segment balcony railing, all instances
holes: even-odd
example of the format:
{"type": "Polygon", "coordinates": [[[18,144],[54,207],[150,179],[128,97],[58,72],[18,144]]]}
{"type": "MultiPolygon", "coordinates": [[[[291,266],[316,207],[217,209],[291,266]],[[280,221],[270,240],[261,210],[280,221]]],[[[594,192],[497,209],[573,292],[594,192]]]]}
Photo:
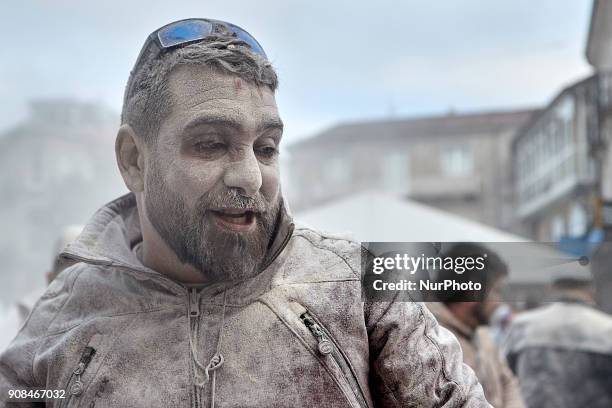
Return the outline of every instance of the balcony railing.
{"type": "Polygon", "coordinates": [[[571,191],[576,186],[581,183],[591,183],[593,178],[585,164],[590,160],[593,149],[599,148],[602,143],[601,119],[606,112],[612,113],[612,72],[594,75],[563,90],[529,126],[522,129],[517,136],[513,158],[514,176],[514,190],[518,206],[517,210],[519,217],[527,217],[542,210],[571,191]],[[562,171],[568,166],[569,171],[562,171]]]}

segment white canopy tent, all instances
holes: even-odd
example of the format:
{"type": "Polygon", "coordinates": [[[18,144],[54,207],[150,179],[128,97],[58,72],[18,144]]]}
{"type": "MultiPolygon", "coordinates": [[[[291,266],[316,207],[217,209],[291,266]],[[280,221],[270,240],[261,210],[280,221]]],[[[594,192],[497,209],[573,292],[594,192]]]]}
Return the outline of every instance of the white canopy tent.
{"type": "Polygon", "coordinates": [[[337,235],[345,235],[362,242],[477,242],[482,243],[499,253],[510,268],[510,282],[527,284],[548,283],[555,277],[564,276],[585,277],[589,276],[588,268],[579,265],[576,258],[559,252],[551,247],[543,244],[530,243],[528,239],[499,230],[422,204],[373,191],[369,191],[328,203],[312,209],[295,214],[295,218],[299,222],[323,231],[332,232],[337,235]]]}

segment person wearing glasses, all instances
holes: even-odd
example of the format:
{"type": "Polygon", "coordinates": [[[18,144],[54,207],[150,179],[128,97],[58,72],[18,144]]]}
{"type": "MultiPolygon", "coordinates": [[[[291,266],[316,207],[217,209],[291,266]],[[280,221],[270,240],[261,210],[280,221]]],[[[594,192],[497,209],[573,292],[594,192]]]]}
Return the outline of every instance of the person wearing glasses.
{"type": "Polygon", "coordinates": [[[117,163],[130,193],[102,207],[62,255],[77,262],[59,275],[38,302],[25,326],[0,358],[0,405],[26,406],[40,401],[58,407],[489,407],[473,371],[463,363],[459,344],[419,302],[362,302],[360,278],[360,244],[294,225],[281,192],[278,153],[284,128],[275,103],[277,76],[260,44],[244,30],[230,23],[205,19],[188,19],[166,25],[149,36],[128,79],[116,145],[117,163]]]}

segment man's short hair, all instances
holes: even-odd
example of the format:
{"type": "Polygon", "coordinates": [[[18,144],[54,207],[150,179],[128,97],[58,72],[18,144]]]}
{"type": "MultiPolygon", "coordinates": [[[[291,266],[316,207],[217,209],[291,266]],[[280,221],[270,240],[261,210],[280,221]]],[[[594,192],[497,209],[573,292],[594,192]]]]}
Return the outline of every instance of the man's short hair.
{"type": "Polygon", "coordinates": [[[211,67],[221,73],[226,73],[234,75],[248,82],[261,86],[267,86],[273,91],[277,90],[278,82],[277,75],[269,61],[251,51],[248,45],[237,37],[221,36],[211,36],[202,41],[181,47],[163,51],[157,56],[150,54],[144,58],[138,67],[134,67],[127,84],[123,104],[121,119],[121,124],[129,124],[137,134],[144,138],[147,143],[156,140],[161,123],[171,106],[172,102],[172,96],[167,86],[168,77],[175,67],[182,65],[202,65],[211,67]]]}
{"type": "MultiPolygon", "coordinates": [[[[480,282],[483,286],[484,294],[487,294],[492,285],[500,279],[508,275],[508,268],[506,264],[495,252],[484,246],[473,243],[456,243],[441,255],[445,258],[473,258],[482,257],[486,255],[485,268],[481,270],[476,269],[462,274],[457,274],[453,269],[442,269],[438,275],[436,281],[441,282],[448,280],[452,280],[458,283],[461,283],[469,281],[480,282]]],[[[447,291],[441,296],[439,300],[447,304],[452,302],[471,301],[480,298],[483,292],[477,292],[466,290],[455,290],[453,291],[447,291]]]]}

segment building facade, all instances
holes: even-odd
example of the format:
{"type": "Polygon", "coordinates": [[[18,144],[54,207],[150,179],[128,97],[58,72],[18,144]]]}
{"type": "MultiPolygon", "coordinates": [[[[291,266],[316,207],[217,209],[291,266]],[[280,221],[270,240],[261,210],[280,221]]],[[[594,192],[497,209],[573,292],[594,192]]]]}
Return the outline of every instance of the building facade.
{"type": "Polygon", "coordinates": [[[29,117],[22,123],[0,135],[0,189],[3,193],[0,202],[0,222],[2,229],[0,236],[0,252],[2,263],[3,284],[0,288],[0,299],[5,306],[35,288],[44,286],[46,273],[51,266],[54,245],[66,225],[85,223],[96,209],[125,190],[119,174],[114,155],[114,140],[119,119],[117,115],[95,104],[61,99],[35,101],[31,103],[29,117]]]}
{"type": "Polygon", "coordinates": [[[600,165],[601,179],[600,187],[603,200],[612,201],[612,151],[609,147],[612,133],[612,3],[607,1],[594,0],[586,51],[586,57],[600,79],[600,94],[599,119],[601,123],[600,130],[601,134],[595,155],[600,165]]]}
{"type": "Polygon", "coordinates": [[[592,76],[562,90],[544,110],[536,115],[517,133],[512,146],[512,159],[517,222],[516,230],[522,234],[539,241],[559,242],[563,237],[582,237],[588,232],[594,216],[593,204],[597,187],[597,171],[595,162],[592,158],[593,141],[599,137],[598,96],[601,90],[601,79],[597,76],[592,76]]]}
{"type": "Polygon", "coordinates": [[[607,212],[604,208],[599,217],[596,216],[593,224],[593,228],[601,228],[604,232],[604,242],[593,256],[594,260],[592,269],[595,281],[595,290],[598,303],[603,310],[612,313],[612,261],[612,149],[610,145],[612,137],[612,2],[605,0],[594,0],[586,51],[586,57],[600,79],[600,85],[601,91],[599,108],[600,136],[594,143],[594,158],[596,162],[599,179],[599,204],[607,203],[607,212]]]}
{"type": "Polygon", "coordinates": [[[289,174],[290,188],[287,195],[292,208],[299,211],[361,191],[377,190],[407,198],[502,229],[508,229],[513,223],[511,163],[510,148],[515,132],[531,118],[536,110],[522,110],[465,114],[450,114],[445,116],[346,124],[336,126],[313,137],[290,146],[289,174]]]}
{"type": "Polygon", "coordinates": [[[589,240],[591,235],[601,228],[601,202],[612,200],[612,149],[608,148],[612,133],[612,2],[595,0],[593,5],[585,56],[595,71],[592,75],[562,90],[545,109],[525,125],[518,133],[513,146],[513,171],[517,212],[517,231],[538,240],[554,242],[565,239],[589,240]]]}

